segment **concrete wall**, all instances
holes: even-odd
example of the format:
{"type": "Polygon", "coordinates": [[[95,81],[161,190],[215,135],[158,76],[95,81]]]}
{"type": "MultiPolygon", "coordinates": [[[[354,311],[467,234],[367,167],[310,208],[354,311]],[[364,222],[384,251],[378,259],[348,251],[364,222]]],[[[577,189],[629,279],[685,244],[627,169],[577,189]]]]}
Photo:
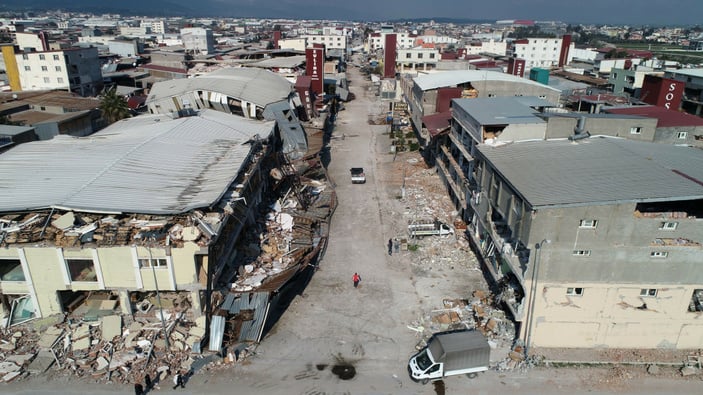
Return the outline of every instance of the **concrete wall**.
{"type": "Polygon", "coordinates": [[[546,133],[546,123],[531,123],[527,124],[511,124],[507,126],[497,138],[497,141],[505,142],[526,140],[543,139],[546,133]]]}
{"type": "Polygon", "coordinates": [[[608,284],[596,283],[557,283],[547,282],[539,286],[535,307],[533,342],[536,347],[571,347],[660,348],[693,349],[698,348],[703,340],[703,325],[700,321],[701,313],[688,312],[688,305],[695,288],[690,286],[675,286],[657,289],[655,285],[638,285],[615,283],[608,284]],[[653,288],[658,290],[656,296],[640,296],[641,288],[653,288]],[[567,295],[567,288],[582,287],[582,295],[567,295]],[[646,304],[646,309],[641,308],[646,304]]]}
{"type": "MultiPolygon", "coordinates": [[[[653,118],[641,118],[629,117],[625,118],[611,117],[586,117],[584,131],[588,131],[592,136],[601,135],[626,138],[631,140],[652,142],[655,138],[657,119],[653,118]],[[633,134],[631,128],[639,128],[639,134],[633,134]]],[[[574,134],[574,129],[577,125],[579,118],[574,116],[568,117],[551,116],[547,118],[547,138],[567,138],[574,134]]]]}
{"type": "Polygon", "coordinates": [[[696,147],[703,148],[703,139],[699,138],[697,140],[696,136],[703,136],[703,126],[676,126],[678,127],[657,128],[654,135],[654,142],[660,143],[677,144],[684,144],[691,145],[696,147]]]}
{"type": "Polygon", "coordinates": [[[45,316],[62,312],[57,291],[66,290],[80,291],[101,290],[112,290],[147,291],[156,289],[155,274],[159,290],[169,291],[182,290],[195,290],[203,288],[198,282],[194,255],[198,252],[204,253],[197,244],[186,243],[182,248],[151,247],[151,256],[148,248],[128,246],[97,248],[19,247],[0,249],[0,258],[20,259],[26,268],[25,282],[3,282],[1,285],[3,294],[30,294],[36,299],[40,315],[45,316]],[[83,282],[72,281],[64,261],[73,258],[92,259],[98,281],[83,282]],[[139,268],[138,258],[150,258],[155,259],[162,258],[168,261],[167,267],[151,268],[139,268]]]}

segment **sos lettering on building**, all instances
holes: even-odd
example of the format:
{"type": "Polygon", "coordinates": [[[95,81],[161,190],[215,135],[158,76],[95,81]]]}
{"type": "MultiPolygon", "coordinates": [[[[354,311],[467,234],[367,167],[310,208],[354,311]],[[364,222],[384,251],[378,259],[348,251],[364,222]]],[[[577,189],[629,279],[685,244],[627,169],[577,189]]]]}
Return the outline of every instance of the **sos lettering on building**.
{"type": "Polygon", "coordinates": [[[685,86],[684,82],[652,75],[646,75],[644,79],[641,91],[640,98],[643,102],[668,109],[673,110],[679,110],[683,95],[685,86]]]}

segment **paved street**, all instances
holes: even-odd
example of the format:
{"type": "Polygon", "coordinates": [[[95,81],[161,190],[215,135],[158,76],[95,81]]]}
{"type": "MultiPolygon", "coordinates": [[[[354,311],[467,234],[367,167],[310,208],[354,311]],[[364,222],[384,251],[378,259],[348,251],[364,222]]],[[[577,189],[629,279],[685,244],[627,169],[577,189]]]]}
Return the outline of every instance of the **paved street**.
{"type": "MultiPolygon", "coordinates": [[[[414,272],[409,264],[398,257],[387,256],[386,241],[396,234],[402,204],[385,183],[386,175],[379,172],[394,157],[388,154],[387,126],[372,126],[367,123],[367,113],[381,109],[375,97],[364,95],[364,81],[355,68],[349,72],[357,100],[345,104],[346,109],[339,114],[335,137],[331,143],[331,160],[329,171],[337,186],[339,205],[332,221],[329,247],[324,258],[303,295],[298,297],[258,348],[256,355],[235,366],[197,373],[180,393],[187,394],[441,394],[561,394],[567,392],[575,394],[630,394],[700,393],[700,380],[682,380],[672,373],[657,379],[636,372],[632,375],[613,375],[612,368],[533,369],[527,372],[486,372],[473,381],[463,376],[447,378],[444,388],[413,383],[408,378],[406,364],[418,340],[414,332],[406,328],[421,312],[462,288],[462,274],[448,275],[445,282],[414,272]],[[349,181],[349,167],[365,167],[367,183],[352,185],[349,181]],[[357,271],[363,279],[357,290],[352,285],[352,274],[357,271]]],[[[0,386],[0,392],[8,394],[96,394],[133,393],[131,387],[105,384],[75,385],[68,379],[48,383],[40,379],[0,386]]],[[[153,393],[172,392],[170,384],[153,393]]]]}

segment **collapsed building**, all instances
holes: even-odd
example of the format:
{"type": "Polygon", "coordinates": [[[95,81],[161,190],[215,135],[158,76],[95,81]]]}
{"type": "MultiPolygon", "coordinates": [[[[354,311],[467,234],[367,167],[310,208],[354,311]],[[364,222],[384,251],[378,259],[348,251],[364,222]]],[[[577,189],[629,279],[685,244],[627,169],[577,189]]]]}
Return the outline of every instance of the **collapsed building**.
{"type": "MultiPolygon", "coordinates": [[[[169,355],[169,351],[200,353],[205,344],[214,352],[238,342],[259,342],[269,314],[275,319],[280,313],[277,303],[286,306],[278,292],[313,266],[326,245],[329,218],[337,201],[317,154],[322,144],[322,131],[313,127],[305,130],[286,100],[262,105],[262,119],[238,116],[211,108],[147,115],[126,119],[86,138],[59,136],[51,140],[24,144],[0,155],[3,194],[0,198],[0,312],[5,330],[44,317],[64,317],[46,331],[51,335],[29,350],[30,354],[49,352],[60,366],[69,360],[76,370],[110,374],[141,359],[169,355]],[[117,353],[116,363],[97,360],[109,344],[110,360],[117,353]],[[236,325],[225,328],[224,311],[232,312],[236,325]],[[71,339],[93,339],[79,348],[71,339]],[[244,303],[244,295],[254,294],[253,303],[244,303]],[[93,325],[101,328],[102,334],[93,333],[93,325]],[[93,346],[95,352],[79,352],[93,346]],[[231,310],[235,298],[239,309],[231,310]]],[[[263,97],[287,97],[293,86],[287,82],[269,90],[263,97]]],[[[177,370],[187,356],[170,361],[177,370]]],[[[248,90],[256,90],[257,80],[250,80],[248,90]]],[[[128,381],[130,372],[121,374],[128,381]]]]}

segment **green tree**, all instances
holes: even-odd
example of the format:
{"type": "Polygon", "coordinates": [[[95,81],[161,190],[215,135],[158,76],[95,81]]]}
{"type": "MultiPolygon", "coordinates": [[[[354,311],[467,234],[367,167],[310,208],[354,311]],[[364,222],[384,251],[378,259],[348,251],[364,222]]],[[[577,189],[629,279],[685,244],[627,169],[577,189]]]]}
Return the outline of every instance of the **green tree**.
{"type": "Polygon", "coordinates": [[[122,119],[130,117],[130,113],[129,108],[125,99],[117,93],[116,86],[104,89],[101,98],[100,109],[104,118],[107,120],[108,124],[113,123],[122,119]]]}

